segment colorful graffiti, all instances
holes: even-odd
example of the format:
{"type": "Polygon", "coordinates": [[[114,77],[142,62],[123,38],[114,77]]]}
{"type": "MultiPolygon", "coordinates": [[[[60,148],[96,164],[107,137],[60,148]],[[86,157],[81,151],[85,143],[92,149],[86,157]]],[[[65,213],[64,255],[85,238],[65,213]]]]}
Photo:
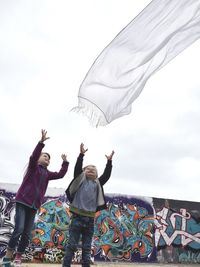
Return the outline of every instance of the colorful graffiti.
{"type": "Polygon", "coordinates": [[[100,254],[100,258],[108,259],[112,261],[115,260],[134,261],[135,254],[139,255],[141,259],[145,260],[150,259],[153,252],[154,244],[154,237],[153,233],[154,225],[154,219],[152,215],[149,215],[146,209],[135,205],[125,204],[121,207],[114,204],[110,203],[107,210],[104,210],[96,214],[95,232],[94,239],[93,247],[94,245],[94,255],[100,254]]]}
{"type": "MultiPolygon", "coordinates": [[[[95,229],[92,250],[92,261],[160,262],[200,263],[200,227],[199,220],[192,215],[192,211],[181,204],[181,208],[173,207],[164,204],[156,203],[156,199],[151,198],[149,202],[142,198],[119,196],[113,195],[106,198],[108,209],[96,213],[95,222],[95,229]]],[[[52,263],[61,263],[64,256],[65,246],[68,240],[68,229],[70,221],[69,204],[64,196],[59,196],[55,198],[48,197],[38,211],[36,216],[34,228],[32,232],[32,239],[29,246],[23,256],[24,261],[52,263]]],[[[15,194],[2,189],[0,192],[0,257],[4,256],[6,247],[14,226],[15,207],[14,198],[15,194]]],[[[75,255],[73,261],[75,263],[81,263],[81,244],[75,255]]],[[[196,209],[195,213],[199,216],[200,212],[196,209]]]]}
{"type": "Polygon", "coordinates": [[[180,253],[179,258],[179,262],[182,263],[192,263],[190,262],[200,264],[200,254],[199,252],[195,253],[191,251],[186,251],[188,252],[184,252],[180,253]]]}
{"type": "MultiPolygon", "coordinates": [[[[95,220],[95,232],[93,242],[92,253],[95,258],[99,257],[102,260],[121,260],[132,261],[134,253],[139,253],[142,258],[150,258],[154,248],[153,225],[153,217],[148,215],[147,209],[128,204],[120,207],[111,203],[108,205],[108,209],[97,213],[95,220]]],[[[69,207],[65,202],[65,204],[58,200],[50,200],[43,204],[38,212],[35,223],[31,245],[34,247],[44,247],[49,249],[58,248],[64,251],[64,247],[68,239],[68,227],[70,220],[69,207]]],[[[76,254],[74,260],[76,262],[80,262],[81,258],[81,249],[76,254]]]]}
{"type": "Polygon", "coordinates": [[[48,201],[42,205],[38,212],[36,216],[35,225],[33,232],[33,237],[31,243],[32,246],[36,246],[48,248],[53,248],[55,247],[63,250],[66,243],[68,239],[68,227],[70,219],[69,209],[66,203],[62,202],[58,199],[48,201]]]}
{"type": "Polygon", "coordinates": [[[156,216],[155,224],[156,228],[155,236],[156,246],[161,247],[173,245],[178,245],[183,247],[187,246],[193,249],[200,250],[200,225],[192,218],[190,213],[185,209],[180,209],[180,212],[175,212],[163,206],[163,210],[157,211],[156,216]]]}
{"type": "Polygon", "coordinates": [[[199,207],[199,203],[185,202],[185,206],[190,207],[190,211],[182,207],[183,202],[179,202],[173,203],[173,208],[170,208],[168,201],[165,200],[165,206],[161,208],[156,208],[155,233],[155,244],[158,252],[157,254],[157,258],[159,262],[188,263],[198,263],[199,259],[200,243],[200,225],[199,220],[200,216],[199,207]]]}
{"type": "Polygon", "coordinates": [[[0,254],[1,256],[4,252],[6,248],[6,246],[13,230],[14,224],[15,207],[14,203],[12,203],[13,194],[7,194],[7,197],[5,194],[5,190],[1,190],[3,191],[0,191],[0,254]]]}

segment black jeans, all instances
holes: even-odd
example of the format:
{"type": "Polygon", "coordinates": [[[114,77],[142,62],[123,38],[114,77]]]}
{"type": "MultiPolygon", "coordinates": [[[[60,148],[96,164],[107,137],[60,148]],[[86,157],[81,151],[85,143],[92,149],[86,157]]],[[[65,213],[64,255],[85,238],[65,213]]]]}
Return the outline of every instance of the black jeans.
{"type": "Polygon", "coordinates": [[[94,232],[94,218],[80,215],[72,214],[71,221],[69,228],[69,238],[68,243],[66,247],[66,250],[63,262],[63,267],[70,267],[71,263],[74,253],[77,249],[80,238],[82,235],[82,266],[85,267],[90,267],[91,253],[91,248],[92,240],[94,232]]]}

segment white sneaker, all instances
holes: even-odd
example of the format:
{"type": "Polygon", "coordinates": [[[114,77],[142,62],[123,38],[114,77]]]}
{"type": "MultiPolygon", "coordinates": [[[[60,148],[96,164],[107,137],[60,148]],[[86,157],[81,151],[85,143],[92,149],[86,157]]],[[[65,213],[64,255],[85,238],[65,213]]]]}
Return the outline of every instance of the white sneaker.
{"type": "Polygon", "coordinates": [[[21,259],[15,259],[13,263],[14,265],[12,266],[17,267],[21,267],[22,266],[21,263],[21,259]]]}

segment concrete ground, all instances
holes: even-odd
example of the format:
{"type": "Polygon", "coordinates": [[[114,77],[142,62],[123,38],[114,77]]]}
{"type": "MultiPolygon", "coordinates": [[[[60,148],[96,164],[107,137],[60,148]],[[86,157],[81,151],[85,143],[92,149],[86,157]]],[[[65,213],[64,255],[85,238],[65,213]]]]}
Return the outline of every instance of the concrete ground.
{"type": "MultiPolygon", "coordinates": [[[[170,263],[166,264],[158,263],[130,263],[108,262],[95,262],[95,263],[90,266],[93,267],[130,267],[134,266],[139,267],[193,267],[191,266],[196,267],[200,265],[198,264],[178,264],[170,263]]],[[[62,267],[62,264],[54,264],[42,263],[44,264],[38,263],[22,263],[22,267],[62,267]]],[[[74,264],[70,266],[73,267],[81,267],[81,265],[79,264],[74,264]]],[[[0,266],[2,266],[1,263],[1,258],[0,261],[0,266]]]]}
{"type": "MultiPolygon", "coordinates": [[[[93,265],[90,266],[93,267],[91,266],[98,267],[129,267],[133,266],[142,267],[161,267],[159,266],[165,267],[163,266],[170,267],[189,267],[193,266],[197,267],[199,265],[197,264],[172,264],[174,263],[166,264],[156,263],[152,264],[148,263],[128,263],[130,264],[124,263],[105,263],[97,262],[93,265]]],[[[59,264],[38,264],[24,263],[23,262],[22,267],[60,267],[63,265],[59,264]]],[[[81,265],[77,264],[73,265],[71,266],[73,267],[81,267],[81,265]]]]}

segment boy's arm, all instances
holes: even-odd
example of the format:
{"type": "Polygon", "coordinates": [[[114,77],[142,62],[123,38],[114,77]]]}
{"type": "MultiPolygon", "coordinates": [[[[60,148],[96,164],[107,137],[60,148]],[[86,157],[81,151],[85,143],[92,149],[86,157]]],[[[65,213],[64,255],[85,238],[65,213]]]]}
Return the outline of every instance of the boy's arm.
{"type": "Polygon", "coordinates": [[[84,145],[85,144],[81,143],[80,148],[80,153],[77,159],[74,169],[74,178],[75,178],[81,174],[83,170],[83,158],[88,149],[86,149],[85,150],[84,145]]]}
{"type": "Polygon", "coordinates": [[[111,175],[112,169],[112,158],[114,154],[114,151],[112,151],[112,152],[108,157],[106,154],[107,162],[107,163],[103,173],[99,178],[99,181],[101,185],[104,185],[109,179],[111,175]]]}
{"type": "Polygon", "coordinates": [[[83,161],[84,154],[82,154],[80,153],[77,159],[74,169],[74,178],[78,177],[82,172],[84,170],[82,169],[83,161]]]}
{"type": "Polygon", "coordinates": [[[110,160],[108,160],[105,168],[103,174],[99,177],[99,181],[101,185],[104,185],[109,179],[111,175],[112,167],[112,161],[110,160]]]}

